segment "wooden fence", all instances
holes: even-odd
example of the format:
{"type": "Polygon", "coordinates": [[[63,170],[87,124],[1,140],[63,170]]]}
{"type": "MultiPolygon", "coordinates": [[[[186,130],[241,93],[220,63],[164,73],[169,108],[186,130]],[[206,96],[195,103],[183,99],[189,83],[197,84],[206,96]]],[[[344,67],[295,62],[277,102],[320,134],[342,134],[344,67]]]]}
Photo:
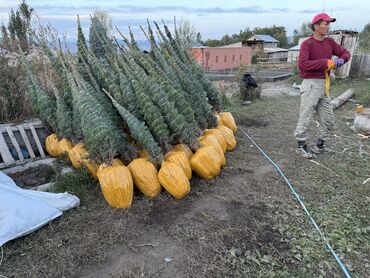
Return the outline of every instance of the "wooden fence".
{"type": "Polygon", "coordinates": [[[47,134],[43,123],[38,118],[27,122],[16,125],[14,124],[0,124],[0,169],[8,167],[27,163],[39,159],[43,159],[47,157],[44,151],[44,142],[47,134]]]}
{"type": "Polygon", "coordinates": [[[349,74],[352,77],[370,77],[370,54],[356,54],[352,56],[352,61],[351,68],[349,74]]]}

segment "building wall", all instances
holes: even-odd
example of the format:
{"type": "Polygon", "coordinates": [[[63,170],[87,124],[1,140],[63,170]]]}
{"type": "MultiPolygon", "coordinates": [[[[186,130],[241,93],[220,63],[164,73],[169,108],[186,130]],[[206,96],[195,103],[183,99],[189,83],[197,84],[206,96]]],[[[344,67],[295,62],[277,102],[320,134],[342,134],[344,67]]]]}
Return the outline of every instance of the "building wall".
{"type": "Polygon", "coordinates": [[[296,62],[298,61],[299,51],[300,50],[289,50],[288,54],[288,58],[287,61],[290,62],[296,62]]]}
{"type": "Polygon", "coordinates": [[[354,77],[370,77],[370,55],[368,54],[356,54],[352,56],[352,64],[350,69],[349,76],[354,77]]]}
{"type": "Polygon", "coordinates": [[[298,42],[298,46],[300,47],[303,42],[311,37],[312,36],[307,36],[309,37],[300,38],[298,42]]]}
{"type": "Polygon", "coordinates": [[[264,45],[262,44],[257,44],[253,46],[252,49],[256,52],[263,52],[264,48],[264,45]]]}
{"type": "Polygon", "coordinates": [[[202,48],[190,48],[190,50],[192,54],[197,62],[197,63],[202,65],[202,48]]]}
{"type": "Polygon", "coordinates": [[[223,47],[209,47],[207,48],[192,48],[191,51],[193,55],[199,64],[207,71],[219,71],[233,69],[238,67],[242,64],[251,64],[252,58],[252,48],[248,47],[229,47],[231,48],[223,47]]]}
{"type": "MultiPolygon", "coordinates": [[[[329,37],[331,37],[339,44],[348,50],[351,54],[352,57],[355,52],[355,51],[357,44],[358,37],[357,33],[355,34],[349,34],[342,32],[338,33],[340,34],[330,34],[329,37]]],[[[340,68],[336,70],[336,74],[340,76],[345,77],[349,76],[351,67],[352,65],[352,59],[340,68]]]]}
{"type": "Polygon", "coordinates": [[[275,59],[287,59],[288,57],[288,51],[283,51],[285,52],[275,52],[267,53],[268,57],[268,58],[275,59]]]}
{"type": "Polygon", "coordinates": [[[267,48],[277,48],[278,47],[278,43],[276,42],[264,42],[264,47],[267,48]]]}

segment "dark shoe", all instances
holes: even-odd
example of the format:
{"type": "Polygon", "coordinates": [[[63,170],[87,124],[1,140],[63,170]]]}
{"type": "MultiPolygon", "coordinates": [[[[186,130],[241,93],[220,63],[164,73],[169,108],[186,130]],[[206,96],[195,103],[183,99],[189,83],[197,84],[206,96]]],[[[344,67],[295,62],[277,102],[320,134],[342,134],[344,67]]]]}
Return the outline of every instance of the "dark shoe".
{"type": "Polygon", "coordinates": [[[333,151],[332,149],[328,147],[324,144],[319,146],[317,145],[316,145],[312,148],[312,152],[315,154],[330,153],[334,152],[333,151]]]}
{"type": "Polygon", "coordinates": [[[300,146],[296,149],[296,153],[300,155],[305,158],[310,159],[312,159],[314,157],[312,153],[308,149],[307,145],[306,144],[302,146],[300,146]]]}

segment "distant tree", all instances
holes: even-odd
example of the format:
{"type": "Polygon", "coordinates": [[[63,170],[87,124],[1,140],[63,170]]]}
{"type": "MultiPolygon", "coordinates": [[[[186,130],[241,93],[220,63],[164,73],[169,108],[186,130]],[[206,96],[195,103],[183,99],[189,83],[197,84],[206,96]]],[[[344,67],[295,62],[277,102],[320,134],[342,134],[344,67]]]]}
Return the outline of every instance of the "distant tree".
{"type": "Polygon", "coordinates": [[[256,34],[260,34],[269,35],[279,41],[278,47],[286,48],[288,45],[288,40],[285,27],[283,26],[278,26],[274,25],[271,27],[258,27],[254,28],[253,33],[256,34]]]}
{"type": "Polygon", "coordinates": [[[231,36],[227,34],[223,36],[220,40],[213,39],[209,39],[204,42],[205,45],[211,47],[222,46],[238,42],[244,41],[250,38],[254,34],[263,34],[270,35],[279,41],[279,47],[288,47],[288,41],[285,27],[273,25],[272,27],[263,27],[265,28],[258,27],[254,28],[252,32],[248,27],[238,33],[232,34],[231,36]]]}
{"type": "Polygon", "coordinates": [[[293,41],[292,46],[297,45],[299,41],[300,38],[302,38],[310,36],[312,33],[311,26],[310,22],[303,22],[299,30],[295,29],[294,28],[293,41]]]}
{"type": "Polygon", "coordinates": [[[240,42],[246,40],[253,35],[253,32],[248,28],[243,29],[245,30],[240,30],[240,32],[239,33],[235,33],[230,36],[227,34],[223,36],[220,40],[214,39],[207,39],[204,43],[204,45],[212,47],[222,46],[234,43],[240,42]]]}
{"type": "Polygon", "coordinates": [[[7,28],[4,24],[1,27],[2,39],[2,43],[4,48],[10,51],[17,51],[16,42],[18,42],[20,47],[23,52],[28,52],[30,47],[32,43],[31,32],[31,23],[32,17],[34,10],[28,6],[25,0],[22,0],[19,5],[16,11],[12,9],[9,14],[9,20],[7,28]]]}
{"type": "Polygon", "coordinates": [[[32,114],[27,95],[26,82],[26,78],[21,66],[16,60],[13,55],[9,55],[9,52],[18,52],[20,47],[23,52],[28,53],[32,45],[32,40],[31,21],[33,18],[33,9],[29,7],[27,3],[23,0],[19,4],[16,10],[11,10],[9,14],[8,25],[2,24],[0,29],[1,35],[0,62],[0,122],[7,121],[19,120],[32,114]]]}
{"type": "Polygon", "coordinates": [[[235,41],[235,42],[239,41],[243,41],[249,39],[253,34],[253,33],[247,26],[244,30],[240,30],[239,34],[236,36],[235,41]]]}
{"type": "Polygon", "coordinates": [[[198,32],[196,36],[196,43],[201,44],[203,44],[202,38],[200,32],[198,32]]]}
{"type": "Polygon", "coordinates": [[[213,47],[217,47],[222,45],[221,42],[221,40],[213,39],[206,39],[208,40],[204,41],[204,45],[206,46],[213,47]]]}
{"type": "Polygon", "coordinates": [[[232,43],[232,41],[231,37],[227,34],[223,36],[221,40],[223,41],[223,45],[228,45],[232,43]]]}
{"type": "Polygon", "coordinates": [[[365,25],[364,29],[360,32],[359,37],[359,47],[364,50],[370,50],[370,23],[366,25],[365,25]]]}
{"type": "Polygon", "coordinates": [[[191,21],[181,19],[180,23],[177,27],[178,33],[178,37],[187,48],[189,48],[196,44],[198,42],[198,33],[200,38],[200,33],[196,31],[196,28],[189,22],[191,21]]]}

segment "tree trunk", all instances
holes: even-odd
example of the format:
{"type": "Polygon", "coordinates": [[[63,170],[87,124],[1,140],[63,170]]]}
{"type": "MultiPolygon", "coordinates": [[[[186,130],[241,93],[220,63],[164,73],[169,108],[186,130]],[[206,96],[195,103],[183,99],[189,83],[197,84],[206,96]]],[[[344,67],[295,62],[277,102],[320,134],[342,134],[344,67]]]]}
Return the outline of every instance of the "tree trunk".
{"type": "Polygon", "coordinates": [[[351,87],[351,89],[349,89],[342,94],[336,98],[332,100],[331,99],[331,103],[334,110],[335,109],[339,107],[344,104],[344,103],[348,101],[348,99],[352,97],[354,95],[354,91],[351,87]]]}
{"type": "Polygon", "coordinates": [[[355,132],[360,133],[364,135],[370,135],[370,108],[368,108],[363,111],[356,114],[353,127],[355,132]]]}

